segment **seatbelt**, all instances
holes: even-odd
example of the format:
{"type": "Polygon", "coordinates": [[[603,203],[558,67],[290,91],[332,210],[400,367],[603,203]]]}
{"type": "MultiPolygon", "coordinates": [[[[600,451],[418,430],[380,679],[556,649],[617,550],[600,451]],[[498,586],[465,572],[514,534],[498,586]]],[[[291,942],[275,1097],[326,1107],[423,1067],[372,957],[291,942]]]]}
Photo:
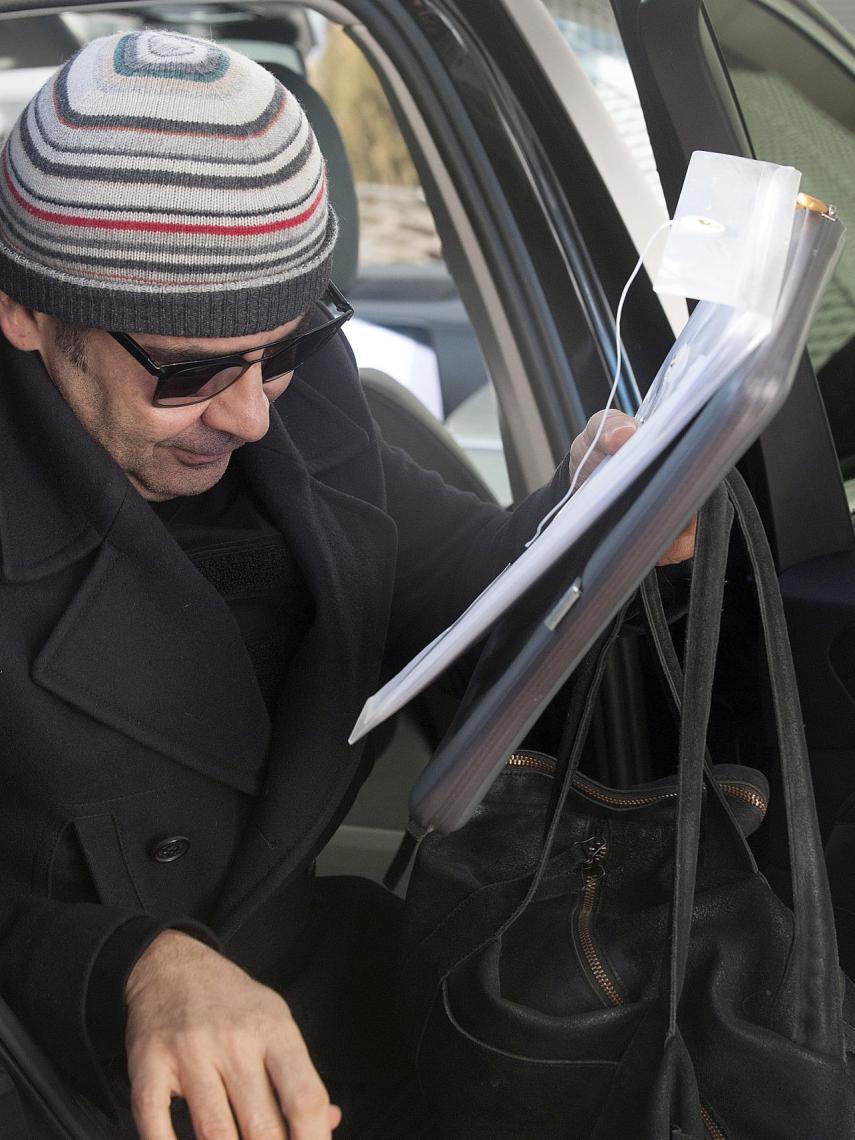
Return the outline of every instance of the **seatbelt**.
{"type": "Polygon", "coordinates": [[[31,1134],[26,1122],[17,1089],[11,1077],[5,1068],[0,1065],[0,1135],[6,1140],[31,1140],[31,1134]]]}
{"type": "Polygon", "coordinates": [[[0,1138],[6,1140],[111,1140],[100,1114],[76,1093],[28,1033],[5,1001],[0,997],[0,1138]]]}

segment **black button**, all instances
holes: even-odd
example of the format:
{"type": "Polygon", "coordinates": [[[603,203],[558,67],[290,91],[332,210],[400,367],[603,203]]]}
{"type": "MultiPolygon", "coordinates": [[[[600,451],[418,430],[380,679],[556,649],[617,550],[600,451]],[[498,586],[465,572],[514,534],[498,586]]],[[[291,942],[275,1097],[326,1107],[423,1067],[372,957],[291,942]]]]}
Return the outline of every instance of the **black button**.
{"type": "Polygon", "coordinates": [[[152,858],[158,863],[171,863],[183,857],[190,848],[190,840],[184,836],[172,836],[159,840],[153,844],[150,853],[152,858]]]}

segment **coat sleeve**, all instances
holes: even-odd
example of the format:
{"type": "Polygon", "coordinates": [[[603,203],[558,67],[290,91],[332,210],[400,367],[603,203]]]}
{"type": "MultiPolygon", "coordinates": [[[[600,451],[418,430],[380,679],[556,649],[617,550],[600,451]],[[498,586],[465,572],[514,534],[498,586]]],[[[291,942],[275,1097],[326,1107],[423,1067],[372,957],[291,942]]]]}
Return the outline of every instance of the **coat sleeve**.
{"type": "Polygon", "coordinates": [[[543,517],[561,498],[569,487],[569,463],[563,459],[549,484],[528,496],[512,512],[481,501],[476,495],[448,486],[437,473],[422,469],[402,451],[382,444],[389,511],[398,529],[398,560],[390,630],[394,660],[405,660],[450,624],[471,602],[523,549],[543,517]]]}
{"type": "Polygon", "coordinates": [[[22,896],[0,902],[0,992],[39,1045],[57,1062],[71,1082],[108,1113],[114,1109],[112,1094],[101,1062],[122,1054],[124,1030],[124,983],[139,955],[163,929],[180,929],[216,947],[216,938],[206,927],[187,918],[167,922],[142,913],[136,914],[94,903],[57,901],[35,896],[22,896]]]}

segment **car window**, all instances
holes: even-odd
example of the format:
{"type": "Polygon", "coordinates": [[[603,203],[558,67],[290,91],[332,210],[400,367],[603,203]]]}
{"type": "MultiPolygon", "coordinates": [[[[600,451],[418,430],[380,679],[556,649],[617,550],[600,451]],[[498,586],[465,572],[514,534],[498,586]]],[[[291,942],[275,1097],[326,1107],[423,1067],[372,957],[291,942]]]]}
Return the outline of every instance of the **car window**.
{"type": "MultiPolygon", "coordinates": [[[[612,131],[604,131],[601,124],[586,124],[589,114],[574,97],[568,104],[568,112],[583,135],[639,252],[646,250],[644,260],[649,275],[653,277],[665,246],[665,239],[648,246],[649,238],[669,214],[635,81],[609,0],[544,0],[544,4],[589,84],[597,102],[611,121],[612,131]],[[616,140],[624,151],[624,169],[618,172],[611,162],[603,162],[596,152],[599,146],[611,151],[616,140]]],[[[681,296],[661,294],[659,300],[676,337],[688,317],[686,302],[681,296]]]]}
{"type": "Polygon", "coordinates": [[[546,0],[546,5],[565,39],[576,56],[651,190],[665,211],[665,201],[634,80],[611,7],[607,0],[546,0]]]}
{"type": "Polygon", "coordinates": [[[443,258],[439,236],[407,146],[376,75],[358,46],[337,26],[315,16],[318,42],[308,61],[309,77],[332,111],[340,129],[353,175],[358,203],[359,229],[358,276],[352,293],[358,319],[349,326],[349,338],[361,366],[388,371],[415,394],[435,417],[444,423],[501,504],[509,504],[511,495],[494,392],[476,339],[443,258]]]}
{"type": "MultiPolygon", "coordinates": [[[[757,157],[802,170],[802,189],[834,205],[851,230],[855,215],[855,42],[841,30],[837,37],[809,13],[771,2],[746,3],[742,0],[707,0],[706,5],[757,157]]],[[[855,506],[855,261],[855,242],[848,242],[812,326],[808,348],[826,408],[851,507],[855,506]]]]}
{"type": "Polygon", "coordinates": [[[496,500],[508,505],[511,495],[494,393],[478,342],[443,257],[436,227],[406,145],[379,82],[359,47],[338,27],[311,10],[295,6],[284,9],[196,4],[53,14],[4,21],[0,69],[0,138],[7,134],[21,110],[55,68],[83,42],[127,28],[161,25],[190,34],[209,36],[247,54],[272,70],[302,100],[327,156],[331,191],[343,233],[333,270],[357,312],[346,331],[360,367],[384,373],[410,392],[459,445],[496,500]],[[316,111],[331,122],[323,131],[313,117],[316,111]]]}

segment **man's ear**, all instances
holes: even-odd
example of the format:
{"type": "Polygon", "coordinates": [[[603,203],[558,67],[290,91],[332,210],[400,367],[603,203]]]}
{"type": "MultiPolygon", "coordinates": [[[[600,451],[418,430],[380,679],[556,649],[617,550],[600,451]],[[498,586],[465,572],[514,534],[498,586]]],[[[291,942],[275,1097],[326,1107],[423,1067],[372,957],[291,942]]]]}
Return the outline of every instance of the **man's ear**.
{"type": "Polygon", "coordinates": [[[43,326],[36,311],[27,308],[4,293],[0,291],[0,328],[8,341],[16,348],[25,351],[40,350],[43,343],[43,326]]]}

